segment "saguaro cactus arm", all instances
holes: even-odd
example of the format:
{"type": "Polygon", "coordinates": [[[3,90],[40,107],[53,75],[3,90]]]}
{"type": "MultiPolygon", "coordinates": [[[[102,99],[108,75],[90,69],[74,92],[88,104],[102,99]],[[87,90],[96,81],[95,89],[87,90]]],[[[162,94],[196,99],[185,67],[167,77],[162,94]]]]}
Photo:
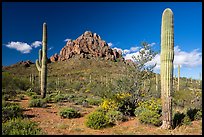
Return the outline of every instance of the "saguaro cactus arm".
{"type": "Polygon", "coordinates": [[[36,66],[39,72],[40,70],[41,72],[41,67],[38,59],[36,61],[36,66]]]}

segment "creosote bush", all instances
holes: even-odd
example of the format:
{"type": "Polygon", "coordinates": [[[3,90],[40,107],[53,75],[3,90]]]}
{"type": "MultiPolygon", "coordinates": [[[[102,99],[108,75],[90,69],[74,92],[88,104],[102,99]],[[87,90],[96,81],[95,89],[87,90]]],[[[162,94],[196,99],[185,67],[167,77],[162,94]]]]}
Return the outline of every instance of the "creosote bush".
{"type": "Polygon", "coordinates": [[[23,115],[23,110],[18,104],[14,103],[4,102],[3,100],[2,105],[2,121],[4,122],[13,118],[20,117],[24,116],[23,115]]]}
{"type": "Polygon", "coordinates": [[[46,107],[47,106],[46,101],[47,100],[41,99],[31,99],[29,103],[29,107],[46,107]]]}
{"type": "Polygon", "coordinates": [[[162,123],[162,122],[160,119],[161,114],[160,116],[157,112],[150,110],[145,110],[147,111],[142,111],[139,117],[140,122],[147,124],[152,124],[156,126],[160,126],[162,123]]]}
{"type": "Polygon", "coordinates": [[[72,108],[62,108],[64,109],[60,110],[59,114],[61,117],[62,118],[70,118],[68,119],[75,118],[79,118],[81,115],[78,111],[72,108]]]}
{"type": "Polygon", "coordinates": [[[123,115],[120,111],[111,110],[107,112],[106,115],[108,119],[110,124],[118,124],[116,123],[121,122],[125,120],[124,116],[123,115]]]}
{"type": "Polygon", "coordinates": [[[86,126],[93,129],[100,129],[105,127],[109,124],[109,120],[107,116],[105,115],[104,114],[102,111],[95,111],[91,113],[90,113],[87,118],[87,121],[85,123],[86,126]]]}
{"type": "Polygon", "coordinates": [[[29,121],[28,119],[27,119],[16,118],[12,119],[2,124],[2,135],[38,135],[42,134],[41,129],[36,126],[38,125],[34,122],[29,121]]]}

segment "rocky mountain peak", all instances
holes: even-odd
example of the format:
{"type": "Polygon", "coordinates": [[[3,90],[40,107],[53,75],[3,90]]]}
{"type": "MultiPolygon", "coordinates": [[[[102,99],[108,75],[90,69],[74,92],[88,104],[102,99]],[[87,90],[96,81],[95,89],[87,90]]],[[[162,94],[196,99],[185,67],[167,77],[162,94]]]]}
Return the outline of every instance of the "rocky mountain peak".
{"type": "Polygon", "coordinates": [[[124,60],[122,56],[122,52],[120,51],[115,50],[111,49],[105,41],[101,39],[101,37],[97,34],[90,31],[85,31],[84,33],[75,40],[68,40],[66,44],[61,50],[59,54],[60,55],[56,54],[50,57],[50,60],[51,62],[68,60],[69,59],[73,57],[88,58],[96,57],[103,58],[107,60],[114,60],[112,61],[120,60],[124,60]]]}

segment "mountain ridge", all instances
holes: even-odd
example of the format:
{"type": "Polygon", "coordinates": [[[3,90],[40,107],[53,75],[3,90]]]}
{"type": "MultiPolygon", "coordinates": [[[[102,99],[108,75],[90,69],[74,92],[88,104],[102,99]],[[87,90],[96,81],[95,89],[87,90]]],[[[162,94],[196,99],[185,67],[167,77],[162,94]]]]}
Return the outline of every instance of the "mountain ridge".
{"type": "Polygon", "coordinates": [[[64,61],[74,57],[85,58],[89,59],[92,58],[104,58],[105,60],[120,61],[124,61],[124,59],[122,56],[122,52],[121,50],[117,51],[116,49],[112,49],[104,40],[103,41],[99,35],[90,31],[85,31],[84,33],[74,40],[68,40],[65,46],[61,49],[59,55],[57,52],[48,59],[52,62],[60,61],[64,61]]]}

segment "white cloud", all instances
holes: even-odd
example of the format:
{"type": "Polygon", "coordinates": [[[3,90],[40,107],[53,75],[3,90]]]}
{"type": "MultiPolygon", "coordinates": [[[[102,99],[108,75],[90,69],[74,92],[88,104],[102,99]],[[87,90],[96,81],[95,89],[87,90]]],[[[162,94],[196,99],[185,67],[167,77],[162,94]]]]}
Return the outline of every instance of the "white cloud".
{"type": "Polygon", "coordinates": [[[29,53],[30,53],[30,52],[32,49],[32,47],[26,43],[22,42],[17,42],[19,41],[15,42],[11,41],[13,42],[8,42],[10,43],[6,44],[6,47],[13,49],[17,49],[15,50],[19,51],[24,54],[29,53]]]}
{"type": "Polygon", "coordinates": [[[42,42],[40,41],[36,41],[32,43],[31,46],[32,47],[36,48],[42,45],[42,42]]]}
{"type": "Polygon", "coordinates": [[[66,42],[72,39],[68,39],[68,38],[64,40],[66,42]]]}
{"type": "Polygon", "coordinates": [[[138,50],[140,48],[138,47],[131,47],[130,50],[130,52],[134,52],[138,50]]]}
{"type": "MultiPolygon", "coordinates": [[[[192,68],[197,66],[202,65],[202,53],[197,50],[199,49],[194,49],[194,50],[190,52],[183,51],[178,47],[180,46],[175,46],[174,49],[174,68],[177,68],[179,63],[181,66],[182,67],[192,68]]],[[[153,69],[158,70],[160,69],[160,54],[157,54],[151,61],[146,63],[146,65],[154,65],[156,62],[156,67],[153,69]]],[[[139,55],[139,51],[137,51],[133,53],[129,52],[132,50],[126,50],[127,49],[123,50],[123,54],[125,50],[125,52],[126,54],[124,56],[125,60],[129,59],[133,60],[132,56],[133,56],[137,57],[135,56],[139,55]]],[[[150,46],[156,45],[155,44],[155,43],[151,43],[150,46]]]]}
{"type": "MultiPolygon", "coordinates": [[[[181,64],[181,68],[182,67],[192,68],[197,66],[202,65],[202,53],[197,51],[199,50],[197,49],[192,50],[194,51],[188,52],[183,51],[178,47],[180,46],[176,46],[175,48],[174,46],[174,68],[177,68],[179,64],[180,66],[181,64]]],[[[157,54],[153,60],[147,63],[151,65],[153,65],[151,64],[157,63],[156,68],[155,66],[155,70],[159,70],[160,68],[160,54],[157,54]]]]}
{"type": "Polygon", "coordinates": [[[111,43],[106,43],[109,45],[107,46],[111,46],[109,47],[113,46],[113,43],[109,42],[111,43]]]}
{"type": "Polygon", "coordinates": [[[154,42],[150,44],[147,44],[151,47],[155,45],[157,43],[154,42]]]}

